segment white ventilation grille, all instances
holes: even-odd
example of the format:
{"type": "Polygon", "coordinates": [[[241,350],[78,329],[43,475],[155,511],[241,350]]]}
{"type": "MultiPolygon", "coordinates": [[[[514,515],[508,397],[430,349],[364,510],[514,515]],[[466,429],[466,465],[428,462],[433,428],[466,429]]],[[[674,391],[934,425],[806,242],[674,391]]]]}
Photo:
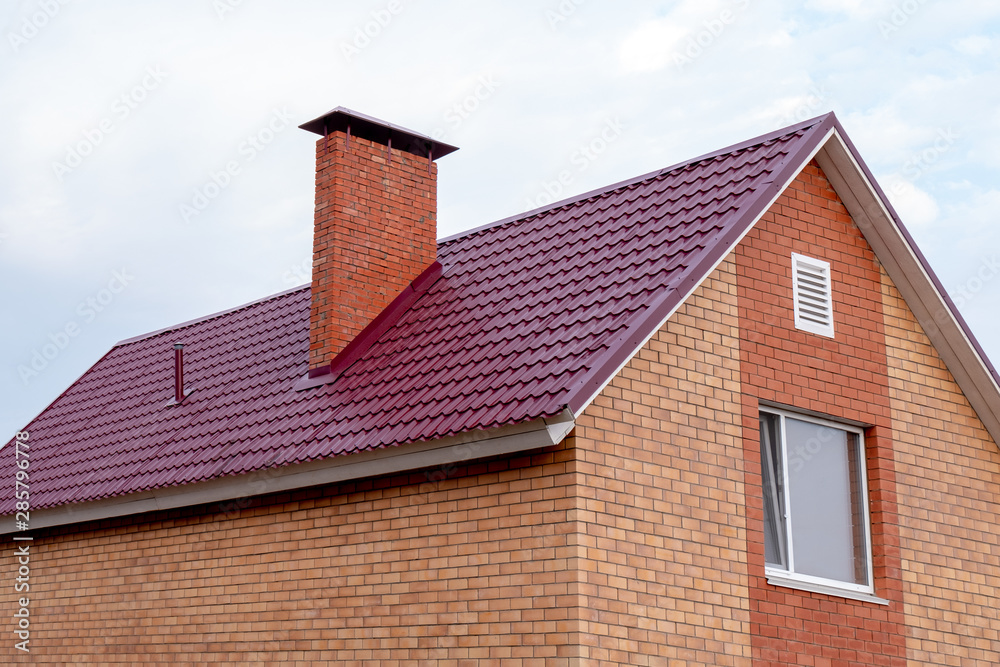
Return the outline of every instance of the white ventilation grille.
{"type": "Polygon", "coordinates": [[[828,337],[834,337],[832,289],[831,284],[830,263],[801,255],[792,252],[793,293],[795,328],[828,337]]]}

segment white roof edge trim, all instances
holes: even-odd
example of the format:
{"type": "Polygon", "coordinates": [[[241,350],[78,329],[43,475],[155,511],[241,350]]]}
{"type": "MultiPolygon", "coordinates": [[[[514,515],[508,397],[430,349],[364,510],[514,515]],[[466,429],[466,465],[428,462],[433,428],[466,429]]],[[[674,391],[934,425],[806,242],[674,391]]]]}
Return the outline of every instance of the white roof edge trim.
{"type": "Polygon", "coordinates": [[[861,177],[867,186],[871,195],[878,203],[886,219],[903,242],[909,253],[911,259],[919,270],[921,275],[938,299],[940,305],[948,315],[951,322],[961,336],[963,340],[977,359],[983,370],[990,379],[994,388],[1000,395],[1000,387],[976,348],[968,337],[964,327],[960,324],[953,311],[937,288],[921,261],[905,238],[895,220],[889,212],[882,199],[856,161],[853,154],[838,133],[834,133],[841,148],[857,170],[857,174],[861,177]]]}
{"type": "MultiPolygon", "coordinates": [[[[206,511],[230,517],[244,509],[253,497],[378,476],[429,469],[426,483],[434,484],[447,477],[455,466],[483,458],[532,450],[559,444],[576,425],[568,409],[555,416],[485,431],[473,431],[429,442],[414,443],[283,467],[270,468],[237,476],[220,478],[204,482],[165,488],[113,498],[32,511],[31,526],[33,530],[214,503],[219,505],[206,511]]],[[[17,533],[13,515],[0,518],[0,534],[17,533]]]]}
{"type": "MultiPolygon", "coordinates": [[[[837,140],[839,148],[843,151],[844,156],[849,159],[857,174],[864,182],[872,199],[878,204],[885,219],[895,233],[902,241],[907,250],[911,260],[919,270],[923,278],[938,296],[942,305],[955,325],[960,331],[962,328],[951,309],[940,295],[924,266],[906,239],[878,192],[856,160],[853,153],[838,132],[834,132],[834,136],[837,140]]],[[[962,331],[963,337],[972,348],[971,343],[962,331]]],[[[825,144],[823,149],[828,150],[825,144]]]]}
{"type": "Polygon", "coordinates": [[[927,318],[921,318],[921,313],[913,312],[921,328],[933,344],[961,389],[996,443],[1000,446],[1000,387],[985,361],[930,276],[876,189],[839,133],[835,133],[836,142],[824,142],[823,149],[817,157],[839,195],[897,289],[912,292],[914,304],[907,300],[912,311],[914,307],[926,310],[927,318]],[[872,220],[859,194],[876,204],[881,224],[893,235],[887,239],[883,235],[876,220],[872,220]],[[994,395],[991,399],[983,393],[982,380],[994,395]],[[840,192],[834,179],[842,180],[841,186],[848,189],[849,193],[840,192]],[[851,179],[863,186],[860,193],[852,186],[851,179]],[[906,249],[902,255],[893,251],[893,245],[906,249]],[[940,322],[934,312],[948,315],[940,322]],[[848,165],[851,173],[845,173],[842,168],[848,165]],[[919,275],[919,284],[910,279],[919,275]],[[856,205],[861,210],[851,210],[852,203],[856,205]],[[963,342],[959,347],[954,344],[958,340],[963,342]],[[928,329],[928,321],[935,326],[928,329]]]}
{"type": "Polygon", "coordinates": [[[721,255],[719,259],[712,265],[706,273],[697,280],[678,303],[663,319],[628,355],[615,371],[611,373],[581,406],[573,417],[578,418],[604,390],[607,386],[633,359],[687,301],[691,296],[712,274],[733,251],[771,208],[777,200],[823,147],[834,132],[836,128],[831,128],[783,185],[777,189],[776,193],[768,203],[732,244],[729,250],[721,255]]]}

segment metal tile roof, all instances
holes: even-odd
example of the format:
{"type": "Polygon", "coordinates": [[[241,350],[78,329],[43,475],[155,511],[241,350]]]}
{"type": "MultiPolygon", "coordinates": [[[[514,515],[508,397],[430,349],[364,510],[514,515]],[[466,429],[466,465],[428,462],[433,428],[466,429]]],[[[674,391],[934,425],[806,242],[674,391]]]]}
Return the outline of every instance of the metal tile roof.
{"type": "MultiPolygon", "coordinates": [[[[307,371],[310,290],[306,286],[207,318],[119,343],[30,424],[32,509],[39,509],[208,480],[262,469],[517,423],[580,409],[720,260],[805,162],[835,121],[831,114],[697,159],[440,241],[441,275],[334,382],[302,391],[294,387],[307,371]],[[185,386],[194,392],[180,406],[167,406],[173,395],[173,342],[185,342],[185,386]]],[[[0,471],[0,513],[13,513],[13,456],[5,456],[0,471]]]]}

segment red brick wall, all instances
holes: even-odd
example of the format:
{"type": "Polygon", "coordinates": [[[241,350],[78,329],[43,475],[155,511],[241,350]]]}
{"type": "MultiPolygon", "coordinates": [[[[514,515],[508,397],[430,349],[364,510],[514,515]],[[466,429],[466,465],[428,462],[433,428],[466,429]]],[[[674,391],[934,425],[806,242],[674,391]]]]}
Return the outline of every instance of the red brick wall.
{"type": "Polygon", "coordinates": [[[388,147],[354,136],[348,142],[344,132],[337,132],[317,141],[316,197],[310,335],[310,370],[326,365],[412,281],[436,259],[436,189],[437,165],[432,163],[428,172],[428,160],[397,149],[389,155],[388,147]]]}
{"type": "Polygon", "coordinates": [[[905,665],[904,626],[900,574],[898,518],[880,270],[877,260],[819,167],[811,162],[736,249],[741,336],[740,347],[748,515],[747,540],[754,659],[770,665],[905,665]],[[888,606],[768,585],[765,577],[758,413],[758,400],[766,400],[839,418],[875,425],[865,433],[871,509],[875,594],[890,601],[888,606]],[[791,265],[792,251],[828,261],[831,265],[835,307],[835,339],[819,336],[794,329],[791,265]]]}

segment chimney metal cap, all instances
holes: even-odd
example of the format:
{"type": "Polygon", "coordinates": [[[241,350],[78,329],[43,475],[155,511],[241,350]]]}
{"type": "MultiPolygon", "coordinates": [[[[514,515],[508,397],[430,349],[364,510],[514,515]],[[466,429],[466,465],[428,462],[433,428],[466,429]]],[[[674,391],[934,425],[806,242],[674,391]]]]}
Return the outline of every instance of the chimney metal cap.
{"type": "Polygon", "coordinates": [[[405,151],[423,157],[431,156],[435,160],[456,151],[457,147],[438,141],[430,137],[343,107],[336,108],[317,118],[298,126],[302,129],[324,136],[336,131],[345,131],[349,125],[351,135],[363,138],[387,146],[391,137],[393,149],[405,151]]]}

